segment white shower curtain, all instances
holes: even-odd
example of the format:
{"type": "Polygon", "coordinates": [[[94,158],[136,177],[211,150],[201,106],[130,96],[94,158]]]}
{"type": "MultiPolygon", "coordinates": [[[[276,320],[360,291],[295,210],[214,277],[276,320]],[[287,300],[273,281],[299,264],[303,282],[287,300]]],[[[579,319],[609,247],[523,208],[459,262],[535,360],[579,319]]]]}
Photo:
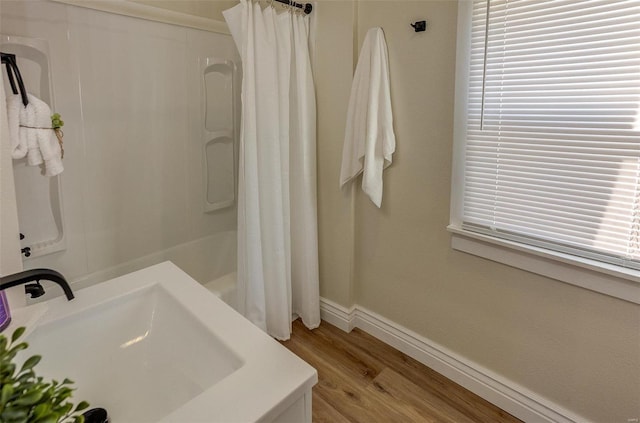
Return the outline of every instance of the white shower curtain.
{"type": "Polygon", "coordinates": [[[223,13],[242,58],[243,71],[242,90],[242,115],[240,137],[238,204],[238,309],[248,319],[275,338],[285,340],[290,337],[292,316],[298,315],[307,327],[314,328],[320,324],[318,267],[316,192],[316,119],[315,96],[308,45],[309,18],[290,11],[279,13],[271,6],[264,8],[250,0],[241,0],[239,4],[223,13]]]}

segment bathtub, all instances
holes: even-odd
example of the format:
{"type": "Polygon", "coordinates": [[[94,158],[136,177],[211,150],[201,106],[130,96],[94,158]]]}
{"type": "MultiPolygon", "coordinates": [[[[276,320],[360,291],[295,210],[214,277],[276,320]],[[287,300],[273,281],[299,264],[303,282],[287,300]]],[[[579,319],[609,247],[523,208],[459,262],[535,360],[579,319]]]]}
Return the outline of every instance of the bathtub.
{"type": "MultiPolygon", "coordinates": [[[[84,289],[114,278],[152,266],[169,260],[195,280],[209,289],[225,302],[235,309],[235,290],[236,248],[237,233],[234,229],[216,233],[160,251],[115,265],[89,274],[74,278],[69,281],[74,291],[84,289]]],[[[27,304],[30,305],[50,300],[63,294],[52,282],[42,281],[45,288],[45,295],[34,299],[27,298],[27,304]]],[[[53,267],[58,269],[54,264],[50,266],[46,263],[39,263],[39,267],[53,267]]],[[[67,269],[61,267],[60,271],[67,275],[67,269]]]]}
{"type": "Polygon", "coordinates": [[[237,272],[230,272],[207,283],[203,284],[207,289],[231,307],[237,310],[236,294],[237,290],[237,272]]]}

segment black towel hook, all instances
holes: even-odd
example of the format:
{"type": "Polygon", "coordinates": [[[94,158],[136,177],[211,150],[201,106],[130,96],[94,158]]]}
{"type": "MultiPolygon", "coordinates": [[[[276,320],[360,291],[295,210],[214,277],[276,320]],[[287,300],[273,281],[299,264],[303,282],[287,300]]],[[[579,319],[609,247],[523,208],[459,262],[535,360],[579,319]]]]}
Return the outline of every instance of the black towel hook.
{"type": "Polygon", "coordinates": [[[13,94],[17,94],[20,93],[22,100],[23,104],[25,107],[29,104],[26,89],[21,75],[17,65],[16,59],[14,54],[2,53],[0,51],[1,63],[6,65],[7,75],[13,94]],[[14,75],[17,82],[17,88],[16,83],[14,80],[14,75]]]}
{"type": "Polygon", "coordinates": [[[415,32],[422,32],[426,30],[426,21],[422,20],[423,21],[418,21],[414,23],[411,23],[410,26],[414,28],[415,32]]]}

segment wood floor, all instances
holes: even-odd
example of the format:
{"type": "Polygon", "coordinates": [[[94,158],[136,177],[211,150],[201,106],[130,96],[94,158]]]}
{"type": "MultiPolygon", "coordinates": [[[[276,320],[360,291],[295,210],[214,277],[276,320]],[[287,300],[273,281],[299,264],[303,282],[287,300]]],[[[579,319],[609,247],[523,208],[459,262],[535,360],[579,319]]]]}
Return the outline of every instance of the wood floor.
{"type": "Polygon", "coordinates": [[[518,422],[521,421],[411,358],[358,329],[348,334],[333,326],[324,322],[316,329],[310,332],[299,320],[294,322],[292,338],[282,344],[318,370],[319,382],[313,389],[313,423],[380,422],[518,422]]]}

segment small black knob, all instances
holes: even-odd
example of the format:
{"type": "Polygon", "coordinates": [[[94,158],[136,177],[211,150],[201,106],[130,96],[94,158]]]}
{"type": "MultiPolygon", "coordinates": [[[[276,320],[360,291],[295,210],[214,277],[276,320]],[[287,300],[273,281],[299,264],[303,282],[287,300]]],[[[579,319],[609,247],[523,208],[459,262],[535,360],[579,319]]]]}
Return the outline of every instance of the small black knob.
{"type": "Polygon", "coordinates": [[[417,22],[410,24],[413,28],[414,28],[415,32],[422,32],[426,30],[426,21],[417,21],[417,22]]]}
{"type": "Polygon", "coordinates": [[[20,240],[23,240],[25,237],[25,235],[21,233],[18,235],[20,236],[20,240]]]}
{"type": "Polygon", "coordinates": [[[31,254],[30,247],[25,247],[21,249],[21,253],[26,257],[30,257],[31,254]]]}

